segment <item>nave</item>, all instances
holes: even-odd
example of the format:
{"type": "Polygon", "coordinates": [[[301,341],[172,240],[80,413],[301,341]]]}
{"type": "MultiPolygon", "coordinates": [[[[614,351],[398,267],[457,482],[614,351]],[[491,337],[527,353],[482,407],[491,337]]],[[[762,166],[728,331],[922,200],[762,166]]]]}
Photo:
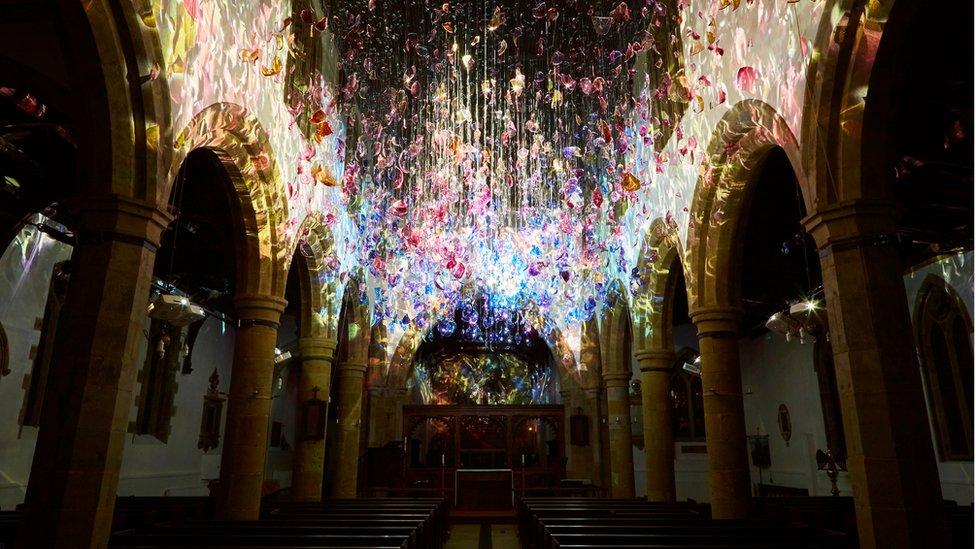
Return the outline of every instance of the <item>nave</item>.
{"type": "Polygon", "coordinates": [[[974,494],[974,147],[973,4],[892,0],[0,0],[0,549],[107,549],[111,547],[566,547],[852,547],[887,549],[971,546],[974,494]]]}

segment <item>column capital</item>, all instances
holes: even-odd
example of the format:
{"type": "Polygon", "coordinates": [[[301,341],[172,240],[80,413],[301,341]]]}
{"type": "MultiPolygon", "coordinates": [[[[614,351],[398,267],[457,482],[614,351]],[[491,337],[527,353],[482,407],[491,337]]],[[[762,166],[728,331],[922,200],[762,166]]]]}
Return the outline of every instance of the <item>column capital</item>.
{"type": "Polygon", "coordinates": [[[856,199],[841,202],[823,207],[806,217],[801,221],[807,232],[814,238],[818,249],[823,250],[838,246],[847,247],[869,243],[880,244],[893,243],[896,229],[897,208],[892,202],[868,199],[856,199]]]}
{"type": "Polygon", "coordinates": [[[114,194],[81,196],[70,205],[78,217],[79,237],[82,241],[103,239],[125,241],[141,246],[147,244],[154,250],[159,248],[162,234],[173,220],[173,215],[153,204],[114,194]]]}
{"type": "Polygon", "coordinates": [[[286,300],[277,296],[253,294],[249,295],[238,295],[234,297],[233,301],[237,317],[240,323],[259,324],[271,326],[276,329],[279,327],[280,317],[287,304],[286,300]]]}
{"type": "Polygon", "coordinates": [[[337,343],[334,339],[314,337],[303,337],[298,340],[298,349],[302,359],[332,361],[335,359],[335,351],[337,347],[337,343]]]}
{"type": "Polygon", "coordinates": [[[338,364],[339,374],[346,377],[357,376],[364,377],[367,367],[364,363],[346,361],[338,364]]]}
{"type": "Polygon", "coordinates": [[[662,349],[654,349],[650,350],[642,350],[634,353],[635,359],[638,361],[640,372],[666,371],[670,371],[676,355],[673,351],[662,349]]]}
{"type": "Polygon", "coordinates": [[[613,387],[625,387],[629,386],[629,382],[632,377],[632,373],[629,371],[624,372],[614,372],[604,373],[603,377],[605,384],[608,388],[613,387]]]}
{"type": "Polygon", "coordinates": [[[688,314],[697,329],[699,337],[733,337],[738,335],[743,312],[741,308],[729,306],[697,307],[688,314]]]}

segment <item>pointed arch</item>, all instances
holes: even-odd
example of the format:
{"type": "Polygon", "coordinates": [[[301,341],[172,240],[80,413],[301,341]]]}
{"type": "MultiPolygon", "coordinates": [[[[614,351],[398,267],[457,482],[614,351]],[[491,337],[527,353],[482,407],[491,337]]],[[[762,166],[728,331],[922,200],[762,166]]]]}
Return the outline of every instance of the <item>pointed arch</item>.
{"type": "Polygon", "coordinates": [[[679,275],[684,276],[679,264],[682,257],[680,239],[677,232],[677,227],[670,225],[661,217],[652,222],[644,240],[638,261],[640,287],[633,297],[633,352],[648,350],[673,350],[672,322],[672,312],[679,275]]]}
{"type": "Polygon", "coordinates": [[[921,368],[927,391],[929,411],[940,456],[943,461],[971,460],[973,456],[973,373],[972,320],[963,301],[952,287],[936,274],[929,274],[923,281],[915,302],[914,313],[916,341],[921,368]]]}
{"type": "Polygon", "coordinates": [[[338,326],[340,301],[338,297],[338,266],[332,233],[323,225],[320,215],[308,214],[299,226],[296,248],[290,267],[300,269],[298,278],[301,301],[299,315],[300,337],[322,338],[335,341],[338,336],[338,326]]]}
{"type": "MultiPolygon", "coordinates": [[[[387,363],[386,382],[387,389],[392,392],[405,389],[407,381],[413,373],[414,361],[418,349],[424,338],[425,330],[412,325],[400,336],[393,354],[388,359],[387,363]]],[[[544,338],[553,356],[553,362],[558,370],[557,375],[561,387],[568,387],[567,383],[571,381],[575,384],[581,383],[582,373],[573,352],[573,346],[562,331],[554,327],[544,338]]]]}
{"type": "Polygon", "coordinates": [[[337,331],[339,335],[338,353],[339,363],[347,363],[366,366],[368,358],[370,331],[371,324],[370,319],[369,302],[363,303],[360,294],[361,280],[357,277],[351,277],[343,288],[340,313],[338,318],[340,324],[337,331]]]}
{"type": "MultiPolygon", "coordinates": [[[[890,189],[876,183],[875,177],[887,178],[889,174],[861,173],[864,168],[872,171],[876,162],[864,163],[861,157],[877,152],[889,139],[884,129],[864,134],[868,115],[866,100],[872,88],[891,86],[895,71],[874,70],[883,35],[887,34],[890,20],[899,20],[898,33],[909,33],[917,10],[923,7],[923,2],[905,0],[882,2],[869,2],[865,0],[830,0],[824,10],[814,49],[820,54],[812,56],[807,72],[807,93],[800,132],[805,145],[802,160],[802,171],[811,183],[813,202],[807,204],[807,212],[813,212],[833,204],[860,198],[887,199],[890,189]]],[[[907,37],[900,40],[889,40],[909,46],[913,41],[907,37]]],[[[875,94],[882,101],[893,101],[895,97],[880,97],[886,94],[875,94]]],[[[891,112],[889,107],[879,107],[875,112],[891,112]]]]}
{"type": "Polygon", "coordinates": [[[226,169],[233,184],[244,232],[237,293],[241,295],[271,295],[280,297],[284,295],[291,249],[282,231],[288,218],[288,205],[267,134],[256,119],[242,107],[231,103],[215,103],[198,113],[176,139],[173,170],[174,175],[188,154],[194,149],[205,148],[214,152],[226,169]]]}
{"type": "Polygon", "coordinates": [[[740,248],[753,192],[761,172],[760,168],[768,155],[776,147],[782,148],[789,160],[800,187],[806,209],[810,212],[812,195],[800,170],[799,146],[786,121],[769,105],[761,101],[749,99],[740,102],[727,112],[714,131],[708,147],[708,166],[696,187],[692,203],[686,247],[686,278],[690,308],[739,306],[740,296],[741,253],[734,253],[740,248]]]}
{"type": "Polygon", "coordinates": [[[91,144],[97,154],[83,155],[85,162],[79,170],[83,184],[89,184],[88,192],[118,194],[154,205],[163,203],[173,180],[167,176],[172,150],[170,106],[167,78],[158,72],[162,64],[161,44],[151,16],[138,12],[133,3],[114,0],[95,0],[84,4],[58,3],[68,28],[66,37],[69,71],[85,81],[71,85],[77,92],[79,113],[89,118],[90,124],[83,133],[83,145],[91,144]],[[109,167],[110,176],[104,172],[104,167],[109,167]],[[91,75],[98,80],[92,83],[91,75]]]}
{"type": "Polygon", "coordinates": [[[617,279],[611,286],[608,292],[608,299],[604,306],[603,313],[600,324],[600,352],[603,364],[603,374],[629,372],[631,367],[629,348],[632,342],[632,324],[630,308],[622,283],[617,279]]]}

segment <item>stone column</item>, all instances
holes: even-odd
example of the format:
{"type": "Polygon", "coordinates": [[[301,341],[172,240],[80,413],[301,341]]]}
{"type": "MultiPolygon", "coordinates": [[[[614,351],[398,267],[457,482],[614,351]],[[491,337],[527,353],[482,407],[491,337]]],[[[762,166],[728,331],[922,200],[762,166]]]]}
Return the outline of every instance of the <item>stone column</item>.
{"type": "Polygon", "coordinates": [[[672,410],[669,392],[672,373],[671,369],[675,356],[673,351],[661,350],[642,351],[635,354],[641,374],[642,413],[644,436],[644,448],[646,467],[646,495],[649,501],[674,502],[675,497],[674,443],[672,429],[672,410]]]}
{"type": "Polygon", "coordinates": [[[339,364],[339,421],[337,434],[338,460],[334,485],[333,496],[337,498],[356,498],[357,492],[362,407],[366,364],[346,362],[339,364]]]}
{"type": "Polygon", "coordinates": [[[629,394],[629,382],[631,378],[631,372],[622,372],[604,373],[604,379],[607,389],[607,407],[610,459],[610,497],[630,498],[634,496],[634,469],[632,443],[632,427],[629,394]]]}
{"type": "Polygon", "coordinates": [[[590,418],[590,438],[591,461],[592,467],[589,475],[595,485],[610,488],[606,485],[603,471],[604,465],[602,445],[602,428],[601,402],[601,388],[584,388],[585,412],[590,418]]]}
{"type": "Polygon", "coordinates": [[[702,368],[703,400],[712,515],[716,519],[743,518],[750,514],[751,482],[747,451],[740,367],[738,338],[741,310],[729,307],[714,307],[695,310],[690,315],[698,331],[702,368]]]}
{"type": "Polygon", "coordinates": [[[241,295],[233,299],[239,326],[235,333],[235,344],[217,500],[217,517],[226,520],[257,520],[259,516],[268,442],[270,409],[273,380],[273,360],[280,317],[287,303],[283,298],[265,295],[241,295]]]}
{"type": "MultiPolygon", "coordinates": [[[[592,438],[589,440],[590,444],[585,446],[572,445],[571,440],[571,418],[577,413],[577,409],[585,410],[582,402],[582,393],[578,390],[562,389],[560,393],[564,408],[564,438],[567,450],[567,469],[566,474],[568,478],[581,479],[591,477],[592,463],[592,438]]],[[[588,431],[588,436],[592,437],[592,433],[588,431]]],[[[590,418],[591,424],[594,419],[590,418]]]]}
{"type": "Polygon", "coordinates": [[[946,546],[941,489],[919,371],[914,361],[915,351],[900,257],[894,239],[895,226],[890,205],[866,201],[848,201],[821,211],[803,220],[820,251],[830,335],[848,451],[847,461],[855,502],[860,544],[864,548],[937,547],[946,546]]]}
{"type": "MultiPolygon", "coordinates": [[[[298,341],[301,363],[301,369],[297,394],[297,403],[296,418],[301,418],[304,402],[316,398],[327,402],[329,398],[331,377],[331,364],[335,357],[336,341],[324,338],[305,337],[298,341]]],[[[295,501],[321,501],[325,461],[325,439],[311,440],[302,440],[296,433],[293,457],[293,469],[291,493],[295,501]]]]}
{"type": "Polygon", "coordinates": [[[377,384],[368,386],[367,391],[369,402],[369,415],[368,446],[372,448],[380,447],[390,440],[388,430],[389,424],[387,410],[387,404],[385,394],[385,386],[377,384]]]}
{"type": "MultiPolygon", "coordinates": [[[[393,435],[397,437],[397,439],[402,439],[404,426],[403,425],[403,407],[407,401],[407,392],[406,388],[396,388],[392,397],[392,405],[393,409],[392,411],[394,419],[393,435]]],[[[408,448],[404,448],[404,452],[407,452],[408,448]]]]}
{"type": "Polygon", "coordinates": [[[71,277],[54,344],[54,353],[25,501],[25,514],[17,547],[104,548],[108,543],[133,393],[134,369],[142,338],[156,250],[170,217],[148,205],[114,196],[88,197],[79,203],[78,239],[71,258],[71,277]]]}

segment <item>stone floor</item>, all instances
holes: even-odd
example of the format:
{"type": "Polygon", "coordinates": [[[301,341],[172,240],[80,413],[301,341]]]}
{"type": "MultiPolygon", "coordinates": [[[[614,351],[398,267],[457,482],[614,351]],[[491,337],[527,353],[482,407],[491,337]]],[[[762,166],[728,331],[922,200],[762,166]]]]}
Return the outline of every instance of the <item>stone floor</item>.
{"type": "Polygon", "coordinates": [[[481,524],[458,524],[451,527],[449,539],[444,549],[521,549],[517,538],[514,524],[493,524],[483,523],[481,524]]]}

